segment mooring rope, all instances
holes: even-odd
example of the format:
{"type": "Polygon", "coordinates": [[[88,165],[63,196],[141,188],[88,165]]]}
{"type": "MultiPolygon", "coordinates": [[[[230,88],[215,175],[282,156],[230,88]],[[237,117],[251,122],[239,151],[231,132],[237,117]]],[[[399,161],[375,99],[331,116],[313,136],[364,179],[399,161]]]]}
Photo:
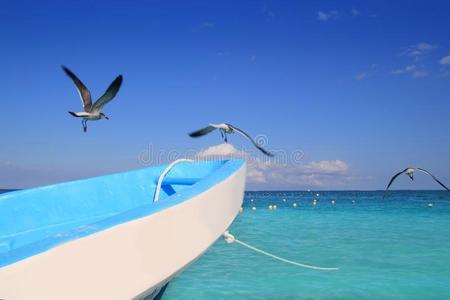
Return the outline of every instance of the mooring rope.
{"type": "Polygon", "coordinates": [[[286,259],[280,257],[262,250],[248,244],[237,239],[231,234],[230,235],[229,231],[225,231],[223,235],[224,238],[227,243],[231,243],[235,242],[254,251],[259,253],[270,257],[283,262],[300,267],[305,268],[324,271],[334,271],[339,270],[339,268],[327,267],[321,267],[304,264],[296,262],[286,259]]]}

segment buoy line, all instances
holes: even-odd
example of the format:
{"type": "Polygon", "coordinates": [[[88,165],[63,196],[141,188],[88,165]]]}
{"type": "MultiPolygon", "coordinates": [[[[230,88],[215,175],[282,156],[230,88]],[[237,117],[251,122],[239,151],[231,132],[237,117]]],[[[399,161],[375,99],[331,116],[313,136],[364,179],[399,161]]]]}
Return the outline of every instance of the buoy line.
{"type": "Polygon", "coordinates": [[[225,231],[223,235],[224,238],[227,243],[231,243],[235,242],[254,251],[259,253],[270,257],[283,262],[300,267],[305,268],[324,271],[334,271],[339,270],[339,268],[327,267],[321,267],[310,265],[300,263],[286,259],[280,257],[262,250],[248,244],[237,239],[231,234],[230,235],[229,231],[225,231]]]}

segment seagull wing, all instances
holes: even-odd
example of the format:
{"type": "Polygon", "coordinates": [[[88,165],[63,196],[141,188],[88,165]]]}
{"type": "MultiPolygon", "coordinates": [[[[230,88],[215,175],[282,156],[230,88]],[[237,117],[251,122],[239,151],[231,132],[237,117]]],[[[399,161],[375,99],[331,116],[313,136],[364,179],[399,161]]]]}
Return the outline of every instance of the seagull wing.
{"type": "Polygon", "coordinates": [[[242,130],[232,125],[228,124],[225,125],[227,125],[233,129],[235,131],[236,131],[251,141],[254,145],[257,148],[266,155],[273,157],[274,155],[263,148],[257,144],[255,140],[248,134],[242,130]]]}
{"type": "Polygon", "coordinates": [[[82,101],[82,104],[85,112],[89,112],[91,108],[92,104],[90,91],[87,88],[77,76],[65,66],[61,66],[65,72],[72,80],[76,86],[79,94],[82,101]]]}
{"type": "Polygon", "coordinates": [[[203,136],[217,129],[217,127],[210,125],[206,127],[190,133],[189,134],[190,137],[198,137],[203,136]]]}
{"type": "Polygon", "coordinates": [[[421,168],[417,168],[417,170],[421,171],[431,176],[434,180],[448,191],[449,191],[449,188],[448,188],[433,175],[429,172],[426,170],[421,168]]]}
{"type": "Polygon", "coordinates": [[[387,191],[395,179],[400,175],[408,170],[408,168],[407,168],[402,171],[396,174],[392,177],[385,190],[385,192],[387,191]]]}
{"type": "Polygon", "coordinates": [[[106,91],[94,104],[90,112],[95,113],[96,113],[100,112],[104,105],[105,105],[115,97],[119,90],[121,86],[123,79],[122,75],[119,75],[110,85],[106,91]]]}

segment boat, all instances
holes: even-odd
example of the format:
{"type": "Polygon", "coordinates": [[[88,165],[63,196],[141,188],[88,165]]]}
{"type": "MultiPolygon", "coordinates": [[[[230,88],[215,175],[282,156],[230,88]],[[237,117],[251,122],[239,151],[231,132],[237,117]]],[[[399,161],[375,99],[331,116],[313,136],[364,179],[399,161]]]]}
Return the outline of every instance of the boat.
{"type": "Polygon", "coordinates": [[[182,159],[171,164],[12,192],[0,194],[0,299],[14,300],[19,299],[153,299],[160,296],[169,282],[198,258],[214,243],[231,224],[239,212],[243,200],[246,168],[245,161],[237,159],[202,161],[194,161],[182,159]]]}

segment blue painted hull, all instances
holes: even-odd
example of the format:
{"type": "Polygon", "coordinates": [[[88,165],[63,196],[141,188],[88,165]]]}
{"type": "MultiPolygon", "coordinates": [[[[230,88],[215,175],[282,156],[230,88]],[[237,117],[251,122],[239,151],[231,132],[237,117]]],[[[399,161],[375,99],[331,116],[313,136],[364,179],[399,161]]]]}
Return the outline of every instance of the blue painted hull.
{"type": "Polygon", "coordinates": [[[6,193],[0,196],[0,299],[43,299],[47,300],[66,299],[153,299],[173,277],[180,273],[205,252],[232,223],[242,205],[245,182],[245,162],[240,160],[177,163],[163,180],[158,202],[154,201],[158,179],[167,166],[162,166],[25,190],[6,193]]]}
{"type": "Polygon", "coordinates": [[[158,177],[166,166],[151,167],[139,170],[36,188],[12,192],[0,195],[0,268],[43,252],[66,242],[86,236],[125,222],[143,217],[179,204],[204,191],[232,174],[245,163],[240,160],[229,160],[225,161],[210,161],[190,163],[183,163],[176,166],[169,174],[160,196],[161,201],[157,203],[152,202],[158,177]]]}

